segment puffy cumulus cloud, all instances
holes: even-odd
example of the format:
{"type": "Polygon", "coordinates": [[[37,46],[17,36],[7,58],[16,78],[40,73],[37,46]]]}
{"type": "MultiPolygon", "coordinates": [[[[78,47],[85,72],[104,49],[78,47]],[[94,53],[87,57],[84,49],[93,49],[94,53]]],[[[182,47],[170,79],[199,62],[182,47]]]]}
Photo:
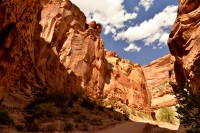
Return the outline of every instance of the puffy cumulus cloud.
{"type": "Polygon", "coordinates": [[[141,48],[142,47],[138,47],[136,44],[132,43],[127,47],[123,49],[128,52],[140,52],[141,48]]]}
{"type": "Polygon", "coordinates": [[[159,44],[166,44],[169,34],[167,31],[172,25],[174,22],[177,15],[177,6],[167,6],[163,11],[155,15],[152,19],[143,21],[141,24],[131,27],[130,26],[127,30],[119,32],[114,38],[116,39],[114,40],[121,40],[119,39],[126,40],[129,42],[133,42],[138,40],[142,40],[143,41],[145,45],[149,45],[154,42],[158,40],[159,44]]]}
{"type": "Polygon", "coordinates": [[[139,5],[144,7],[146,12],[147,10],[148,12],[148,10],[153,4],[154,0],[140,0],[139,5]]]}
{"type": "Polygon", "coordinates": [[[97,22],[102,24],[105,29],[105,30],[104,34],[113,33],[111,34],[116,34],[116,30],[117,30],[125,26],[124,23],[129,20],[135,19],[137,17],[137,13],[128,13],[125,8],[123,4],[124,0],[103,0],[105,1],[97,0],[70,0],[74,3],[84,12],[87,18],[88,22],[92,20],[94,20],[97,22]]]}

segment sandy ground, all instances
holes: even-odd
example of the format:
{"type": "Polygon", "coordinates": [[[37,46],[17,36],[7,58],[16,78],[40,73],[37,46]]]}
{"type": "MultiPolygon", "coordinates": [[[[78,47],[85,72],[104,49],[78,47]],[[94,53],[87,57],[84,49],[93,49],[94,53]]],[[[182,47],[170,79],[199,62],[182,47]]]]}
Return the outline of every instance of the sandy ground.
{"type": "Polygon", "coordinates": [[[151,106],[154,106],[161,103],[170,101],[171,100],[175,98],[175,96],[174,95],[166,94],[168,95],[164,95],[163,97],[160,97],[152,99],[151,103],[152,101],[151,106]]]}
{"type": "MultiPolygon", "coordinates": [[[[129,122],[125,122],[118,124],[117,124],[111,127],[104,129],[103,129],[99,131],[89,131],[86,133],[141,133],[144,128],[146,124],[137,122],[127,121],[129,122]]],[[[84,133],[80,131],[74,131],[76,132],[72,132],[75,133],[84,133]]]]}
{"type": "Polygon", "coordinates": [[[141,133],[143,130],[146,124],[137,122],[133,122],[129,121],[131,122],[126,122],[116,125],[114,127],[108,128],[100,131],[94,132],[97,133],[141,133]]]}
{"type": "Polygon", "coordinates": [[[128,121],[127,122],[123,122],[115,125],[111,127],[108,127],[108,128],[97,131],[88,131],[86,132],[76,131],[72,133],[185,133],[185,131],[181,129],[182,130],[176,131],[178,130],[169,130],[165,128],[161,128],[157,126],[151,125],[147,123],[138,122],[128,121]]]}

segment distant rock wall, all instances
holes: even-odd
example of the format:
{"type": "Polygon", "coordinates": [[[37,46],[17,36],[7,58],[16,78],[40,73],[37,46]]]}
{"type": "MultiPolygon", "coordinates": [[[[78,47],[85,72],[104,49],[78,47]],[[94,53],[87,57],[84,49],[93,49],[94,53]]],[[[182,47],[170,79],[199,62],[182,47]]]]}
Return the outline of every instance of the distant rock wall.
{"type": "Polygon", "coordinates": [[[142,68],[139,64],[132,64],[130,60],[121,59],[115,52],[107,51],[105,51],[105,58],[107,62],[106,65],[106,75],[105,79],[104,96],[110,100],[115,100],[120,107],[120,103],[125,103],[130,107],[132,107],[139,110],[144,110],[148,113],[151,103],[151,95],[146,83],[146,80],[143,73],[142,68]]]}
{"type": "Polygon", "coordinates": [[[111,56],[103,57],[108,54],[104,50],[104,41],[99,37],[102,29],[100,24],[98,24],[94,21],[86,25],[86,17],[80,9],[69,1],[51,0],[45,0],[41,1],[37,0],[27,0],[22,2],[18,0],[5,0],[0,2],[0,99],[3,99],[4,103],[11,106],[15,105],[19,106],[24,105],[32,98],[34,93],[41,89],[46,89],[52,92],[59,90],[63,91],[67,95],[72,91],[76,92],[81,89],[87,94],[94,98],[99,99],[106,95],[122,99],[122,102],[132,106],[134,105],[140,109],[144,109],[148,110],[150,106],[150,94],[146,86],[146,82],[140,66],[131,64],[131,63],[118,57],[111,56]],[[116,92],[120,91],[119,96],[114,94],[116,89],[116,92]],[[112,61],[113,59],[117,61],[112,61]]]}
{"type": "Polygon", "coordinates": [[[168,54],[164,56],[153,61],[146,65],[142,67],[142,69],[144,72],[145,77],[147,82],[147,85],[150,90],[152,96],[152,100],[151,105],[152,103],[152,108],[158,108],[162,106],[171,106],[176,104],[175,101],[174,97],[172,96],[173,94],[173,90],[169,82],[175,82],[175,78],[174,67],[175,58],[172,55],[168,54]]]}
{"type": "Polygon", "coordinates": [[[178,11],[178,15],[171,32],[170,36],[168,40],[168,44],[172,55],[175,56],[176,60],[174,65],[174,69],[176,77],[176,81],[178,85],[183,85],[186,81],[191,83],[194,92],[200,94],[200,83],[199,85],[200,77],[200,43],[199,45],[200,39],[200,1],[198,0],[179,0],[180,5],[179,6],[178,11]]]}

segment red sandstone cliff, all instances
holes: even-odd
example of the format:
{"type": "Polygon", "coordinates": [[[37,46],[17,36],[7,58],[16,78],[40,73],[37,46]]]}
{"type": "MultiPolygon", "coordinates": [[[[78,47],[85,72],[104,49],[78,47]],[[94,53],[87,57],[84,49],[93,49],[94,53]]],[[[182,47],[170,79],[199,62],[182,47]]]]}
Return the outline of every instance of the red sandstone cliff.
{"type": "Polygon", "coordinates": [[[48,0],[44,1],[34,0],[27,0],[22,2],[18,0],[5,0],[0,2],[0,99],[3,99],[4,104],[13,106],[26,104],[31,98],[33,93],[41,89],[47,88],[51,93],[60,90],[67,94],[71,91],[75,92],[81,88],[87,94],[97,99],[103,96],[108,95],[109,98],[114,97],[121,99],[122,102],[131,106],[135,106],[141,109],[149,109],[150,105],[150,95],[140,66],[136,66],[125,60],[109,55],[105,58],[104,55],[104,42],[100,37],[101,25],[91,22],[88,26],[85,16],[78,7],[77,7],[69,1],[48,0]],[[120,95],[115,95],[116,92],[120,95]]]}
{"type": "Polygon", "coordinates": [[[193,1],[189,0],[179,0],[180,6],[179,4],[178,14],[177,18],[175,22],[168,41],[169,48],[172,55],[175,56],[176,61],[175,59],[174,69],[176,77],[176,81],[178,85],[184,84],[186,81],[191,83],[194,92],[200,94],[200,83],[199,85],[200,77],[200,43],[199,45],[200,37],[200,6],[200,2],[196,0],[193,1]]]}
{"type": "Polygon", "coordinates": [[[105,58],[107,62],[106,65],[106,75],[105,80],[104,95],[107,99],[112,100],[117,100],[117,105],[120,105],[120,103],[125,103],[130,107],[132,107],[139,110],[144,110],[148,112],[150,111],[149,108],[150,108],[151,100],[151,96],[148,86],[147,88],[146,80],[143,73],[142,68],[139,64],[134,64],[129,60],[122,59],[114,52],[109,51],[105,51],[105,58]]]}
{"type": "Polygon", "coordinates": [[[175,60],[173,56],[169,54],[166,55],[156,60],[155,60],[148,64],[142,67],[145,77],[147,81],[147,85],[149,88],[151,92],[152,98],[152,108],[157,108],[163,106],[170,106],[175,105],[175,100],[173,94],[173,90],[169,83],[169,82],[173,82],[175,79],[174,70],[174,60],[175,60]]]}

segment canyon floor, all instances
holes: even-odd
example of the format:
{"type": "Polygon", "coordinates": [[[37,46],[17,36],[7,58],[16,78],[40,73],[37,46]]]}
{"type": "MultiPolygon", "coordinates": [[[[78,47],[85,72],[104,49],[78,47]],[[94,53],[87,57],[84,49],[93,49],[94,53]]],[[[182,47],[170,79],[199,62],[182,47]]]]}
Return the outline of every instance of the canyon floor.
{"type": "MultiPolygon", "coordinates": [[[[148,124],[149,123],[143,123],[148,121],[141,122],[128,121],[122,122],[118,124],[114,125],[104,129],[95,131],[89,131],[86,133],[185,133],[184,127],[180,126],[178,130],[171,130],[164,128],[159,127],[155,125],[148,124]]],[[[165,123],[161,125],[166,126],[174,128],[176,126],[173,126],[170,124],[165,123]]],[[[72,132],[75,133],[85,133],[80,131],[74,131],[76,132],[72,132]]],[[[154,121],[150,121],[148,122],[152,122],[154,121]]],[[[155,122],[153,123],[155,124],[155,122]]]]}

